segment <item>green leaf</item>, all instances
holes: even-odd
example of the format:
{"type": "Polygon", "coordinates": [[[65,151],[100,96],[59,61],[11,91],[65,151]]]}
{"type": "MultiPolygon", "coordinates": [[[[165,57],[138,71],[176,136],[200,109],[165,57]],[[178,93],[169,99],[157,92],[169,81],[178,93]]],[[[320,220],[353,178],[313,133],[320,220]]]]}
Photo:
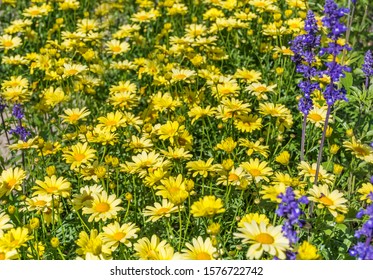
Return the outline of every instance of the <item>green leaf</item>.
{"type": "Polygon", "coordinates": [[[349,93],[351,89],[351,87],[353,84],[353,75],[350,73],[345,73],[345,77],[341,79],[341,82],[345,89],[346,89],[347,93],[349,93]]]}

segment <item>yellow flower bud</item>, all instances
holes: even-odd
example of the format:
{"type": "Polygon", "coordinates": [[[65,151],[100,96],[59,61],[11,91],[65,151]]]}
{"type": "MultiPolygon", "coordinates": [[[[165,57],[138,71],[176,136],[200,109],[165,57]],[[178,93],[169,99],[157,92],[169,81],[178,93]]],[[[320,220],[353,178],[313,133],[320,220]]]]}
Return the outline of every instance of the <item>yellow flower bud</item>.
{"type": "Polygon", "coordinates": [[[36,218],[32,218],[29,223],[30,225],[30,229],[33,229],[31,230],[39,228],[40,224],[40,220],[39,219],[35,217],[36,218]]]}
{"type": "Polygon", "coordinates": [[[220,231],[220,224],[218,223],[211,223],[208,228],[207,232],[211,235],[218,235],[220,231]]]}
{"type": "Polygon", "coordinates": [[[277,67],[275,70],[277,75],[279,75],[283,74],[284,70],[285,69],[281,67],[277,67]]]}
{"type": "Polygon", "coordinates": [[[340,148],[337,144],[333,144],[330,148],[330,153],[334,155],[338,153],[336,152],[338,152],[340,148]]]}
{"type": "Polygon", "coordinates": [[[333,169],[333,174],[338,175],[340,175],[341,174],[343,170],[343,166],[342,166],[338,164],[334,164],[333,169]]]}
{"type": "Polygon", "coordinates": [[[53,166],[50,166],[46,167],[46,172],[49,177],[51,177],[51,176],[56,174],[56,167],[52,165],[53,166]]]}
{"type": "Polygon", "coordinates": [[[287,164],[288,166],[290,158],[290,153],[288,151],[284,151],[278,155],[275,159],[275,161],[281,164],[286,166],[287,164]]]}
{"type": "Polygon", "coordinates": [[[336,218],[335,219],[336,223],[340,224],[344,222],[345,218],[345,216],[341,214],[338,214],[336,218]]]}
{"type": "Polygon", "coordinates": [[[285,15],[288,19],[292,14],[294,12],[291,10],[285,10],[285,15]]]}
{"type": "Polygon", "coordinates": [[[352,137],[354,135],[353,130],[354,129],[348,129],[347,131],[346,129],[346,134],[348,137],[352,137]]]}
{"type": "Polygon", "coordinates": [[[125,195],[125,199],[129,202],[132,201],[133,197],[131,193],[127,192],[125,195]]]}
{"type": "Polygon", "coordinates": [[[325,136],[328,138],[329,137],[332,135],[333,129],[332,127],[328,126],[326,132],[325,136]]]}
{"type": "Polygon", "coordinates": [[[54,238],[51,238],[50,242],[52,247],[55,248],[57,248],[60,244],[59,239],[56,237],[52,237],[54,238]]]}
{"type": "Polygon", "coordinates": [[[15,206],[11,205],[9,206],[8,207],[8,212],[11,216],[12,215],[14,214],[16,210],[15,206]]]}

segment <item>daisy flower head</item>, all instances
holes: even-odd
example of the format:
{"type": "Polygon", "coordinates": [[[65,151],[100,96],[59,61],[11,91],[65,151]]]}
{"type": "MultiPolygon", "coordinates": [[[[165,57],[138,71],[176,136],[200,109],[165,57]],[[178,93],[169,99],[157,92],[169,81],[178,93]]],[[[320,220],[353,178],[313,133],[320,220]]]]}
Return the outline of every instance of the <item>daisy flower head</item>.
{"type": "Polygon", "coordinates": [[[364,160],[364,161],[373,163],[373,149],[371,146],[361,143],[361,141],[354,139],[356,138],[352,136],[351,141],[345,141],[343,142],[343,146],[348,150],[357,158],[364,160]]]}
{"type": "Polygon", "coordinates": [[[69,64],[67,63],[63,65],[64,67],[64,77],[68,77],[75,76],[87,70],[87,66],[79,64],[69,64]]]}
{"type": "Polygon", "coordinates": [[[111,251],[109,247],[103,240],[103,234],[98,232],[96,229],[92,229],[88,235],[84,230],[79,233],[79,238],[76,242],[79,248],[75,252],[82,258],[88,260],[107,260],[111,258],[111,251]]]}
{"type": "Polygon", "coordinates": [[[278,196],[286,191],[286,185],[282,183],[278,183],[280,184],[276,184],[269,186],[262,186],[262,190],[260,192],[261,196],[262,194],[262,199],[268,199],[272,202],[276,203],[280,203],[281,201],[281,200],[278,196]]]}
{"type": "Polygon", "coordinates": [[[251,244],[249,248],[246,256],[250,259],[260,259],[263,255],[264,251],[265,252],[280,259],[286,259],[285,251],[289,248],[289,243],[288,239],[283,236],[282,231],[282,226],[273,226],[262,221],[259,225],[255,220],[250,223],[243,223],[243,226],[238,228],[239,233],[234,233],[235,238],[241,238],[243,243],[251,244]]]}
{"type": "Polygon", "coordinates": [[[115,250],[118,246],[118,245],[122,243],[128,247],[132,247],[132,242],[129,240],[137,238],[137,232],[141,230],[134,224],[132,223],[127,223],[120,225],[116,220],[115,222],[107,225],[108,226],[103,227],[103,242],[109,247],[113,250],[115,250]]]}
{"type": "Polygon", "coordinates": [[[88,146],[88,143],[76,143],[78,144],[71,146],[70,150],[65,150],[63,154],[63,157],[68,164],[71,163],[71,167],[69,168],[72,170],[76,168],[81,166],[82,164],[86,164],[90,162],[95,159],[95,155],[96,151],[88,146]]]}
{"type": "Polygon", "coordinates": [[[111,54],[115,56],[116,55],[124,53],[129,51],[130,47],[130,45],[126,42],[122,42],[118,40],[114,39],[106,43],[106,51],[111,54]]]}
{"type": "Polygon", "coordinates": [[[100,194],[103,190],[102,186],[96,184],[91,186],[87,186],[80,188],[79,193],[73,195],[72,203],[75,210],[78,210],[84,207],[90,207],[92,206],[93,196],[95,194],[100,194]]]}
{"type": "Polygon", "coordinates": [[[7,231],[0,239],[0,250],[10,251],[16,249],[27,246],[27,241],[31,240],[33,237],[29,235],[29,231],[27,228],[23,227],[18,227],[16,228],[12,228],[7,231]]]}
{"type": "MultiPolygon", "coordinates": [[[[303,161],[299,164],[298,169],[300,170],[299,175],[309,179],[309,180],[313,182],[315,178],[316,170],[317,166],[316,162],[311,165],[304,161],[303,161]]],[[[331,184],[332,184],[335,178],[335,176],[331,174],[330,174],[320,165],[319,173],[318,178],[319,182],[330,185],[331,184]]]]}
{"type": "Polygon", "coordinates": [[[71,183],[66,179],[62,177],[57,178],[54,174],[50,177],[46,177],[45,176],[44,181],[38,180],[35,182],[38,186],[33,187],[34,193],[34,195],[50,195],[66,197],[70,196],[71,188],[71,183]]]}
{"type": "Polygon", "coordinates": [[[216,198],[215,196],[205,196],[192,204],[191,209],[192,210],[190,210],[194,217],[212,217],[218,214],[225,212],[222,201],[220,198],[216,198]]]}
{"type": "Polygon", "coordinates": [[[122,202],[121,199],[116,198],[115,194],[108,195],[106,191],[101,192],[103,193],[97,194],[92,194],[93,198],[91,206],[87,206],[83,207],[83,214],[90,214],[88,221],[90,222],[94,221],[97,222],[101,220],[104,221],[115,218],[119,211],[123,210],[123,208],[119,206],[122,202]]]}
{"type": "Polygon", "coordinates": [[[198,238],[194,238],[192,239],[192,243],[187,243],[185,244],[186,248],[183,249],[182,252],[183,259],[190,260],[213,260],[215,259],[214,255],[217,253],[217,249],[213,246],[210,238],[208,237],[205,241],[200,235],[198,238]]]}
{"type": "Polygon", "coordinates": [[[210,171],[211,172],[212,172],[216,170],[215,165],[212,164],[214,158],[211,158],[206,161],[206,162],[202,160],[192,161],[188,162],[187,165],[186,165],[189,172],[193,172],[193,177],[195,177],[198,175],[202,175],[200,176],[207,177],[210,171]]]}
{"type": "Polygon", "coordinates": [[[343,194],[337,190],[330,191],[328,185],[324,185],[318,186],[314,185],[313,188],[307,192],[311,195],[307,198],[311,201],[316,202],[319,209],[327,208],[335,218],[339,213],[345,214],[349,210],[345,204],[347,201],[343,196],[343,194]]]}
{"type": "Polygon", "coordinates": [[[361,187],[356,191],[361,194],[360,200],[366,200],[368,204],[369,203],[373,203],[372,202],[369,195],[370,195],[371,192],[373,192],[373,184],[369,182],[367,183],[363,183],[361,187]]]}
{"type": "Polygon", "coordinates": [[[168,260],[175,259],[179,258],[179,254],[174,252],[174,250],[171,245],[166,242],[168,241],[162,240],[162,242],[157,235],[153,234],[150,240],[146,237],[139,239],[134,245],[135,255],[138,259],[143,260],[168,260]]]}
{"type": "Polygon", "coordinates": [[[234,126],[239,130],[242,132],[246,132],[250,133],[256,130],[260,130],[262,127],[262,118],[259,118],[258,116],[250,114],[251,115],[245,115],[237,116],[237,117],[234,122],[234,126]]]}
{"type": "Polygon", "coordinates": [[[4,233],[4,231],[6,231],[14,227],[13,226],[11,223],[9,223],[11,220],[9,216],[4,212],[1,212],[0,215],[0,238],[4,233]]]}
{"type": "Polygon", "coordinates": [[[17,37],[13,37],[10,35],[5,34],[5,35],[0,36],[0,49],[9,50],[10,50],[14,49],[18,47],[22,44],[22,40],[21,39],[17,37]]]}
{"type": "Polygon", "coordinates": [[[171,202],[166,199],[162,199],[162,204],[161,204],[157,202],[154,203],[154,206],[146,206],[146,207],[143,212],[144,216],[148,217],[147,222],[152,221],[150,222],[155,222],[160,219],[164,217],[165,217],[169,218],[172,213],[176,213],[179,211],[179,207],[176,206],[171,202]]]}
{"type": "Polygon", "coordinates": [[[248,172],[251,176],[253,181],[257,183],[261,181],[262,180],[269,182],[269,180],[268,176],[271,176],[273,173],[271,168],[267,166],[268,164],[266,161],[260,162],[258,158],[254,158],[256,159],[250,159],[249,162],[245,162],[241,163],[241,167],[248,172]]]}
{"type": "Polygon", "coordinates": [[[318,255],[317,250],[317,248],[313,245],[306,241],[304,241],[299,247],[297,251],[297,254],[296,259],[299,260],[315,260],[320,259],[320,255],[318,255]]]}
{"type": "Polygon", "coordinates": [[[246,223],[251,224],[252,221],[254,221],[258,224],[260,224],[262,222],[264,222],[266,225],[269,224],[269,220],[265,214],[253,213],[248,213],[247,215],[246,213],[238,223],[238,227],[243,227],[245,222],[246,223]]]}
{"type": "Polygon", "coordinates": [[[171,176],[165,179],[161,179],[161,183],[157,188],[156,196],[157,195],[159,195],[168,200],[176,205],[180,205],[181,204],[188,198],[189,194],[187,190],[186,189],[186,184],[181,174],[179,174],[176,178],[171,176]]]}
{"type": "Polygon", "coordinates": [[[64,112],[65,115],[61,115],[59,116],[63,119],[62,123],[66,122],[70,124],[76,124],[78,121],[83,119],[90,114],[90,111],[85,107],[81,108],[83,109],[76,108],[70,109],[65,109],[64,112]]]}
{"type": "Polygon", "coordinates": [[[26,173],[23,169],[18,167],[14,168],[10,168],[2,171],[0,178],[0,198],[4,195],[8,195],[14,190],[20,191],[22,189],[21,185],[26,177],[26,173]]]}
{"type": "Polygon", "coordinates": [[[192,70],[184,69],[177,69],[175,68],[170,71],[172,71],[172,75],[171,77],[173,82],[186,81],[190,80],[188,79],[196,75],[196,72],[192,70]]]}

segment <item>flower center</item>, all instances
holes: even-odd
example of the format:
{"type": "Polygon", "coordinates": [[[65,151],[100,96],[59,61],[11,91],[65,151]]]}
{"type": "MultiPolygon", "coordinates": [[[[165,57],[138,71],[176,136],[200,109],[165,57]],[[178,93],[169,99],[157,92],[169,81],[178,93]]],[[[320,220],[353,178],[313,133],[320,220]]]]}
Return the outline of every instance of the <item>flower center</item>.
{"type": "Polygon", "coordinates": [[[118,241],[120,241],[124,236],[125,238],[125,233],[121,232],[116,232],[113,236],[114,239],[118,241]]]}
{"type": "Polygon", "coordinates": [[[369,155],[369,151],[368,150],[358,146],[359,147],[354,147],[353,150],[358,154],[363,156],[367,156],[369,155]]]}
{"type": "Polygon", "coordinates": [[[36,16],[40,14],[40,11],[38,10],[34,10],[30,11],[30,14],[34,16],[36,16]]]}
{"type": "Polygon", "coordinates": [[[267,88],[263,86],[260,86],[256,88],[255,91],[255,92],[262,93],[267,91],[267,88]]]}
{"type": "Polygon", "coordinates": [[[196,256],[197,260],[211,260],[211,258],[210,254],[209,254],[205,252],[198,252],[196,256]]]}
{"type": "Polygon", "coordinates": [[[232,93],[231,89],[227,88],[222,88],[220,91],[221,94],[226,95],[230,93],[232,93]]]}
{"type": "Polygon", "coordinates": [[[0,260],[5,260],[6,255],[5,257],[5,255],[6,254],[1,252],[0,255],[0,260]]]}
{"type": "Polygon", "coordinates": [[[182,80],[186,78],[186,75],[184,74],[177,74],[173,77],[178,80],[182,80]]]}
{"type": "Polygon", "coordinates": [[[74,69],[70,69],[66,71],[68,73],[66,74],[73,75],[74,75],[78,73],[78,70],[74,69]]]}
{"type": "Polygon", "coordinates": [[[325,196],[323,196],[318,199],[324,204],[328,206],[330,206],[334,204],[332,200],[325,196]]]}
{"type": "Polygon", "coordinates": [[[261,175],[261,171],[257,169],[252,169],[248,172],[254,177],[261,175]]]}
{"type": "Polygon", "coordinates": [[[9,180],[7,184],[9,189],[11,188],[16,184],[17,180],[14,178],[13,178],[9,180]]]}
{"type": "Polygon", "coordinates": [[[41,201],[37,201],[33,204],[35,204],[35,206],[45,206],[47,202],[46,201],[40,200],[41,201]]]}
{"type": "Polygon", "coordinates": [[[69,120],[72,121],[76,121],[79,117],[79,115],[77,114],[73,114],[69,116],[69,120]]]}
{"type": "Polygon", "coordinates": [[[106,120],[106,125],[109,126],[115,126],[117,123],[117,121],[113,120],[108,120],[107,122],[106,120]]]}
{"type": "Polygon", "coordinates": [[[318,114],[309,114],[309,115],[308,117],[312,120],[316,122],[321,121],[322,119],[322,117],[318,114]]]}
{"type": "Polygon", "coordinates": [[[168,212],[170,210],[167,208],[163,207],[159,209],[156,211],[157,216],[158,215],[162,215],[168,212]]]}
{"type": "Polygon", "coordinates": [[[6,41],[2,43],[4,44],[3,45],[6,47],[8,47],[8,48],[13,46],[13,42],[11,41],[6,41]]]}
{"type": "Polygon", "coordinates": [[[239,179],[239,176],[233,173],[229,174],[228,180],[231,181],[235,181],[239,179]]]}
{"type": "Polygon", "coordinates": [[[96,211],[102,213],[106,212],[110,210],[110,205],[108,203],[104,202],[101,202],[97,204],[95,208],[96,211]]]}
{"type": "Polygon", "coordinates": [[[85,155],[81,153],[78,153],[74,155],[74,158],[75,160],[80,162],[81,161],[84,159],[85,159],[85,155]]]}
{"type": "Polygon", "coordinates": [[[57,191],[59,189],[55,186],[51,186],[49,187],[45,190],[49,193],[53,193],[57,191]]]}
{"type": "Polygon", "coordinates": [[[112,49],[112,52],[118,53],[122,50],[120,46],[114,46],[110,49],[112,49]]]}
{"type": "Polygon", "coordinates": [[[274,243],[274,239],[270,234],[266,233],[262,233],[258,234],[255,238],[256,241],[262,244],[272,244],[274,243]]]}

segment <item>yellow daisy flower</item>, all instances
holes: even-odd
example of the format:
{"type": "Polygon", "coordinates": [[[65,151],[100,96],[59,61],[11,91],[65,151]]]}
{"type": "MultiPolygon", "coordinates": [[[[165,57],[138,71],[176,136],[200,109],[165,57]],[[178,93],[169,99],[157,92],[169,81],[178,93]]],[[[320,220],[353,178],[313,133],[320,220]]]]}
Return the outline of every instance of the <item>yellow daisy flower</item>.
{"type": "Polygon", "coordinates": [[[95,228],[90,231],[90,235],[83,231],[79,233],[79,238],[76,242],[79,248],[76,250],[77,254],[81,256],[83,259],[90,260],[106,260],[111,259],[111,255],[112,251],[110,250],[108,245],[103,241],[103,234],[98,232],[95,228]]]}
{"type": "Polygon", "coordinates": [[[134,245],[135,255],[138,259],[143,260],[163,260],[180,259],[180,254],[176,252],[174,254],[174,250],[171,245],[164,240],[160,241],[160,239],[157,235],[153,234],[150,240],[146,237],[144,237],[137,241],[134,245]]]}
{"type": "Polygon", "coordinates": [[[352,154],[356,157],[365,161],[373,163],[373,149],[368,145],[361,143],[360,141],[355,139],[356,138],[352,136],[351,141],[345,141],[343,142],[343,146],[348,150],[350,150],[352,154]]]}
{"type": "Polygon", "coordinates": [[[84,206],[82,210],[84,214],[91,214],[87,221],[91,222],[93,221],[97,222],[101,220],[104,221],[115,218],[119,212],[124,208],[117,206],[122,203],[121,199],[117,199],[115,194],[108,195],[106,191],[101,192],[103,193],[97,194],[92,194],[93,199],[91,206],[84,206]]]}
{"type": "Polygon", "coordinates": [[[212,158],[211,158],[206,161],[206,162],[202,160],[192,161],[188,162],[186,166],[187,167],[189,172],[193,172],[193,177],[195,177],[198,175],[202,175],[200,176],[206,177],[208,176],[208,172],[212,172],[216,170],[215,166],[212,163],[214,159],[212,158]]]}
{"type": "Polygon", "coordinates": [[[250,159],[249,162],[242,162],[240,166],[246,170],[251,176],[253,180],[257,183],[263,180],[267,182],[269,182],[268,176],[272,175],[272,168],[266,166],[269,164],[265,161],[261,162],[256,158],[254,159],[250,159]]]}
{"type": "Polygon", "coordinates": [[[10,193],[14,190],[21,191],[22,189],[21,185],[26,177],[26,173],[23,169],[18,167],[14,168],[10,168],[2,171],[0,179],[0,198],[4,195],[10,195],[10,193]]]}
{"type": "Polygon", "coordinates": [[[130,45],[126,42],[122,42],[118,40],[114,39],[106,43],[106,49],[108,53],[115,55],[121,54],[129,51],[130,47],[130,45]]]}
{"type": "Polygon", "coordinates": [[[38,186],[33,187],[34,193],[34,195],[45,195],[43,194],[58,196],[66,197],[70,196],[71,188],[71,183],[67,181],[68,180],[62,177],[57,178],[54,174],[50,177],[46,177],[45,176],[44,181],[38,180],[35,182],[38,186]]]}
{"type": "Polygon", "coordinates": [[[136,233],[141,230],[134,224],[132,223],[126,223],[121,225],[116,221],[113,223],[109,224],[103,228],[102,240],[107,246],[111,248],[111,250],[115,250],[118,246],[121,243],[127,246],[127,247],[131,247],[132,245],[130,239],[134,239],[138,237],[136,233]]]}
{"type": "Polygon", "coordinates": [[[13,228],[7,231],[4,235],[0,237],[0,250],[11,251],[15,249],[19,249],[21,246],[26,247],[27,245],[27,241],[31,240],[33,237],[29,235],[29,232],[27,228],[21,227],[16,227],[18,228],[13,228]]]}
{"type": "Polygon", "coordinates": [[[87,70],[87,66],[79,64],[69,64],[67,63],[63,65],[64,67],[64,77],[68,77],[77,75],[82,72],[86,70],[87,70]]]}
{"type": "Polygon", "coordinates": [[[204,196],[197,201],[192,204],[190,212],[195,217],[212,217],[218,214],[225,212],[225,210],[223,207],[223,203],[221,199],[214,196],[204,196]]]}
{"type": "Polygon", "coordinates": [[[361,194],[360,200],[366,200],[368,204],[372,202],[370,198],[368,197],[371,192],[373,192],[373,184],[368,182],[369,183],[363,183],[361,187],[356,191],[361,194]]]}
{"type": "Polygon", "coordinates": [[[269,220],[266,216],[265,214],[253,213],[248,213],[250,214],[245,214],[238,223],[238,227],[244,227],[244,223],[247,222],[245,223],[251,224],[252,221],[254,221],[258,224],[262,223],[262,222],[266,224],[267,225],[269,224],[269,220]]]}
{"type": "Polygon", "coordinates": [[[157,187],[157,190],[156,195],[160,195],[164,198],[169,200],[176,205],[180,205],[182,203],[188,198],[189,194],[186,189],[185,180],[183,180],[183,178],[181,174],[179,174],[176,178],[171,176],[166,179],[161,180],[161,185],[157,187]]]}
{"type": "Polygon", "coordinates": [[[65,122],[69,123],[70,124],[76,124],[78,120],[84,119],[84,118],[90,114],[90,111],[85,107],[81,108],[83,109],[76,108],[70,109],[65,109],[64,111],[65,115],[61,115],[59,116],[63,119],[62,123],[65,122]]]}
{"type": "Polygon", "coordinates": [[[217,249],[213,246],[210,238],[208,237],[205,241],[200,235],[198,238],[194,238],[192,239],[192,243],[187,243],[184,245],[188,248],[183,249],[182,252],[183,259],[190,260],[213,260],[215,259],[214,254],[218,253],[217,252],[217,249]]]}
{"type": "Polygon", "coordinates": [[[1,212],[0,215],[0,238],[4,233],[4,231],[6,231],[14,227],[10,222],[10,218],[5,212],[1,212]]]}
{"type": "MultiPolygon", "coordinates": [[[[313,182],[315,178],[317,163],[314,163],[311,165],[304,161],[303,161],[299,164],[298,169],[300,170],[299,175],[301,176],[305,176],[305,178],[309,178],[311,182],[313,182]]],[[[325,184],[332,184],[335,178],[335,176],[331,174],[329,174],[320,164],[320,167],[318,177],[318,181],[325,184]]]]}
{"type": "Polygon", "coordinates": [[[282,226],[273,226],[262,221],[259,225],[255,220],[250,223],[243,223],[243,226],[238,228],[239,233],[234,233],[235,238],[241,238],[243,243],[251,244],[247,253],[247,258],[252,259],[258,259],[262,257],[264,252],[277,257],[280,259],[286,259],[285,251],[289,248],[289,243],[288,239],[283,236],[282,231],[282,226]]]}
{"type": "Polygon", "coordinates": [[[317,254],[317,248],[313,245],[309,243],[306,241],[304,241],[299,247],[297,251],[296,259],[301,260],[315,260],[320,259],[320,255],[317,254]]]}
{"type": "Polygon", "coordinates": [[[251,115],[246,115],[238,116],[236,120],[234,122],[234,126],[239,130],[243,132],[248,132],[250,133],[256,130],[258,130],[262,128],[262,118],[260,118],[257,116],[250,114],[251,115]]]}
{"type": "Polygon", "coordinates": [[[154,203],[154,206],[148,206],[144,209],[143,213],[145,217],[150,217],[145,221],[150,222],[148,221],[155,222],[164,217],[170,217],[170,214],[179,212],[179,207],[175,206],[176,205],[166,199],[162,199],[162,204],[161,204],[157,202],[154,203]]]}
{"type": "Polygon", "coordinates": [[[96,156],[95,157],[96,150],[90,148],[87,143],[81,144],[83,143],[77,143],[77,144],[70,147],[70,150],[65,150],[63,154],[63,158],[65,159],[66,163],[71,163],[71,165],[70,169],[72,170],[76,168],[81,166],[82,164],[86,164],[92,161],[96,156]]]}
{"type": "Polygon", "coordinates": [[[0,36],[0,49],[10,50],[16,48],[22,44],[22,40],[18,37],[13,37],[10,35],[5,34],[5,35],[0,36]]]}
{"type": "Polygon", "coordinates": [[[319,209],[327,208],[335,218],[339,212],[343,214],[347,213],[348,209],[345,203],[348,201],[343,197],[343,193],[339,192],[338,190],[334,190],[330,192],[328,185],[315,186],[307,192],[312,196],[308,197],[310,201],[316,202],[319,209]]]}

